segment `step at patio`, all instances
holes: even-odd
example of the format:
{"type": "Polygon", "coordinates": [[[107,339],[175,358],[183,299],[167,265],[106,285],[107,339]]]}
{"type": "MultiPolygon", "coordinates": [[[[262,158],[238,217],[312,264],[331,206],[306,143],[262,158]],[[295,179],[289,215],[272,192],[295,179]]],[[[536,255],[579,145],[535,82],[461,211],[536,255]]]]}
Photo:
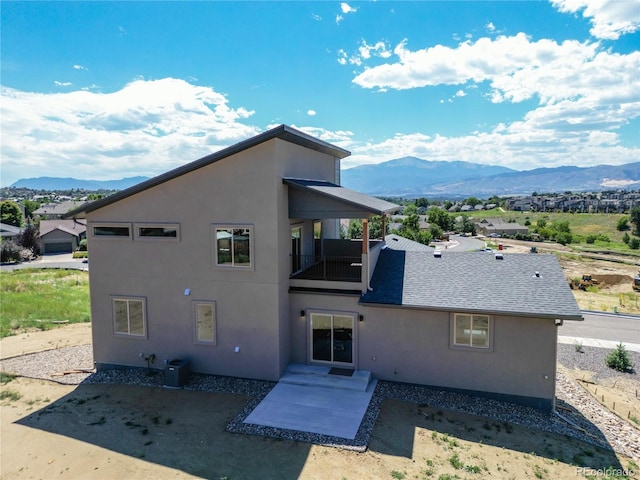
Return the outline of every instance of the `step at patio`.
{"type": "Polygon", "coordinates": [[[360,391],[366,391],[371,381],[371,372],[362,370],[355,370],[351,376],[330,374],[331,367],[325,366],[298,364],[290,364],[282,376],[279,381],[283,383],[298,385],[306,385],[360,391]]]}

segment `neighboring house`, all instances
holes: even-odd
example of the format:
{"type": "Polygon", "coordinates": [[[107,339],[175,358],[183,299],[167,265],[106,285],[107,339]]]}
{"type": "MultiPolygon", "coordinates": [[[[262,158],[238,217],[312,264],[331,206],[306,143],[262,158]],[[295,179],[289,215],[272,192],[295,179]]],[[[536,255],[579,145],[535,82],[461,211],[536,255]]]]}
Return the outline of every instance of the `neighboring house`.
{"type": "Polygon", "coordinates": [[[484,235],[508,235],[525,234],[529,233],[528,227],[519,225],[518,223],[510,222],[505,222],[501,219],[491,218],[487,218],[475,223],[479,232],[484,235]]]}
{"type": "Polygon", "coordinates": [[[87,202],[81,201],[65,201],[58,203],[49,203],[41,206],[33,212],[34,218],[37,217],[41,219],[60,219],[64,217],[64,215],[71,211],[79,208],[87,202]]]}
{"type": "Polygon", "coordinates": [[[41,220],[39,227],[39,245],[41,254],[66,253],[70,253],[77,250],[79,244],[82,239],[86,238],[86,224],[83,220],[65,219],[58,219],[54,220],[41,220]]]}
{"type": "Polygon", "coordinates": [[[0,223],[0,240],[13,239],[17,238],[21,234],[23,229],[21,227],[17,227],[3,223],[0,223]]]}
{"type": "Polygon", "coordinates": [[[174,358],[188,360],[194,372],[277,381],[290,363],[317,364],[371,371],[379,379],[428,385],[519,402],[549,411],[554,406],[557,327],[564,320],[581,320],[580,313],[556,258],[543,255],[506,255],[498,261],[491,253],[450,254],[408,244],[403,251],[393,248],[401,239],[368,240],[368,217],[393,213],[399,206],[339,186],[340,162],[349,152],[283,125],[69,213],[73,217],[86,217],[91,258],[90,279],[94,359],[98,369],[143,366],[153,354],[158,368],[174,358]],[[364,241],[340,240],[339,221],[344,218],[363,219],[364,241]]]}

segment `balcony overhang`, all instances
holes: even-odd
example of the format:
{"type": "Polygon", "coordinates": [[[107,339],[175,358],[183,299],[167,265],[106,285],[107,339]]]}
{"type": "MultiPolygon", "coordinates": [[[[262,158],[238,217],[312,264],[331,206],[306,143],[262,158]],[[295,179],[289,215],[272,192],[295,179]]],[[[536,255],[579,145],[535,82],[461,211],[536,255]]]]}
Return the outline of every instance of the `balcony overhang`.
{"type": "Polygon", "coordinates": [[[368,218],[375,215],[385,215],[399,210],[401,206],[325,181],[289,178],[283,178],[283,183],[289,187],[289,218],[304,219],[335,218],[368,218]]]}

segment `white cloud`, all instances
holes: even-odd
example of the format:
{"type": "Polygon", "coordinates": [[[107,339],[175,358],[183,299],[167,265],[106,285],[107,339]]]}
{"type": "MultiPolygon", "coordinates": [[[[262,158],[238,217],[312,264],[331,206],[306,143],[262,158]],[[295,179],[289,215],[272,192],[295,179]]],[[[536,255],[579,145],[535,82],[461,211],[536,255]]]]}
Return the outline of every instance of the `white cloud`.
{"type": "Polygon", "coordinates": [[[313,13],[312,12],[311,17],[312,19],[317,21],[321,21],[322,19],[322,17],[320,15],[313,13]]]}
{"type": "Polygon", "coordinates": [[[312,116],[314,116],[318,113],[314,110],[311,109],[307,111],[307,115],[312,116]]]}
{"type": "Polygon", "coordinates": [[[527,121],[543,129],[549,129],[582,131],[588,129],[595,131],[615,129],[640,116],[640,99],[637,93],[640,89],[640,52],[636,51],[628,54],[618,54],[602,49],[599,43],[579,42],[571,40],[560,43],[549,40],[532,41],[521,33],[511,37],[501,36],[495,39],[482,38],[473,43],[465,41],[454,48],[439,45],[415,51],[409,50],[405,40],[395,47],[394,54],[397,61],[367,68],[354,78],[353,82],[365,88],[390,89],[400,90],[441,85],[489,86],[488,96],[493,103],[508,102],[516,103],[535,98],[539,99],[539,107],[528,114],[527,121]]]}
{"type": "Polygon", "coordinates": [[[372,58],[379,58],[386,59],[392,56],[392,52],[384,41],[379,41],[371,46],[364,40],[362,40],[360,45],[357,50],[357,54],[349,56],[344,49],[338,49],[338,63],[345,65],[347,62],[353,65],[360,66],[364,63],[372,58]]]}
{"type": "Polygon", "coordinates": [[[519,170],[529,170],[539,167],[555,167],[568,165],[593,166],[605,163],[620,165],[637,161],[640,155],[640,148],[620,146],[618,136],[614,133],[606,131],[602,137],[592,135],[587,132],[583,135],[557,135],[553,130],[537,129],[530,122],[526,121],[507,125],[500,125],[490,132],[476,132],[458,137],[447,137],[436,134],[432,136],[421,133],[397,134],[393,137],[377,143],[348,142],[352,155],[342,160],[343,167],[348,168],[359,165],[378,163],[382,161],[409,156],[438,161],[455,161],[459,160],[488,165],[500,165],[519,170]]]}
{"type": "Polygon", "coordinates": [[[603,39],[616,40],[622,35],[634,32],[640,30],[640,0],[550,0],[553,6],[563,13],[576,13],[583,10],[582,17],[590,19],[592,26],[590,32],[592,36],[603,39]]]}
{"type": "Polygon", "coordinates": [[[56,86],[67,87],[65,86],[70,86],[73,84],[70,82],[61,82],[56,80],[54,83],[56,86]]]}
{"type": "Polygon", "coordinates": [[[463,90],[458,90],[455,94],[456,97],[462,97],[466,96],[466,92],[463,90]]]}
{"type": "Polygon", "coordinates": [[[74,177],[106,179],[135,175],[153,176],[256,134],[260,129],[242,123],[255,112],[242,107],[231,107],[226,97],[209,87],[194,85],[180,79],[166,78],[153,81],[137,80],[112,93],[97,93],[79,90],[66,93],[48,94],[26,92],[4,87],[0,90],[0,139],[3,146],[3,184],[11,183],[21,177],[40,176],[60,176],[62,172],[72,172],[74,177]]]}
{"type": "Polygon", "coordinates": [[[344,15],[346,15],[350,13],[354,13],[358,11],[358,9],[349,5],[349,4],[345,2],[341,2],[340,7],[342,14],[337,14],[335,20],[336,20],[336,24],[340,24],[344,19],[344,15]]]}
{"type": "Polygon", "coordinates": [[[358,9],[350,6],[348,3],[344,2],[343,1],[340,6],[342,13],[346,14],[350,13],[354,13],[357,12],[358,9]]]}
{"type": "Polygon", "coordinates": [[[73,69],[78,70],[83,70],[87,71],[88,69],[88,68],[82,65],[78,64],[74,64],[73,67],[73,69]]]}
{"type": "Polygon", "coordinates": [[[486,30],[490,32],[494,32],[496,29],[493,23],[491,22],[490,22],[485,25],[486,30]]]}

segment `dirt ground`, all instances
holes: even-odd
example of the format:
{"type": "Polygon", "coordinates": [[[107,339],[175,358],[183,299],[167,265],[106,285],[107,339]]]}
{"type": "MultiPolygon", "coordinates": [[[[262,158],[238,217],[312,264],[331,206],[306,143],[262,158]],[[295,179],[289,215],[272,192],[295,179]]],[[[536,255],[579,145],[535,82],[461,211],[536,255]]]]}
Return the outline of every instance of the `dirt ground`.
{"type": "Polygon", "coordinates": [[[580,255],[573,252],[568,248],[559,244],[528,242],[506,239],[497,239],[503,246],[503,251],[511,253],[528,253],[531,246],[536,246],[539,253],[563,253],[567,255],[559,255],[558,258],[568,281],[582,278],[582,275],[591,275],[598,282],[595,288],[584,291],[577,288],[573,290],[574,296],[581,309],[613,312],[615,310],[622,313],[640,314],[640,295],[633,290],[632,283],[635,276],[640,271],[640,267],[634,259],[606,255],[610,259],[600,258],[592,258],[586,255],[580,255]]]}
{"type": "MultiPolygon", "coordinates": [[[[640,478],[640,459],[633,460],[570,438],[488,419],[399,401],[385,401],[366,452],[359,453],[298,442],[227,433],[224,426],[242,410],[248,400],[246,396],[120,385],[92,385],[66,386],[47,381],[15,378],[2,386],[0,408],[2,438],[0,470],[2,479],[172,479],[202,478],[213,479],[430,479],[446,478],[539,479],[579,478],[611,467],[635,472],[633,478],[640,478]]],[[[24,334],[0,340],[3,358],[13,351],[32,351],[81,341],[82,326],[70,326],[46,332],[24,334]]],[[[84,329],[85,344],[90,342],[89,329],[84,329]]]]}

